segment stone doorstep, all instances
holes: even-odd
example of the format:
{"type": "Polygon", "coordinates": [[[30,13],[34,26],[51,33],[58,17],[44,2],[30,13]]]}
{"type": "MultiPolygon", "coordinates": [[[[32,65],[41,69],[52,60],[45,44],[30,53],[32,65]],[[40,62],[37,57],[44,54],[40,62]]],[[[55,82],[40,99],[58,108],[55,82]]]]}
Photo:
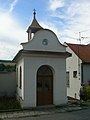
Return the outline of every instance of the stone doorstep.
{"type": "Polygon", "coordinates": [[[68,107],[63,107],[59,108],[61,107],[56,108],[54,107],[50,108],[52,107],[46,108],[45,106],[45,109],[42,107],[41,106],[39,110],[39,108],[35,110],[36,109],[32,110],[28,110],[18,111],[12,112],[0,113],[0,118],[3,118],[1,119],[6,118],[11,118],[24,117],[37,116],[41,115],[45,115],[54,113],[58,113],[62,112],[60,113],[65,112],[69,112],[79,110],[84,109],[86,108],[75,106],[77,107],[74,106],[70,107],[72,106],[68,107]]]}

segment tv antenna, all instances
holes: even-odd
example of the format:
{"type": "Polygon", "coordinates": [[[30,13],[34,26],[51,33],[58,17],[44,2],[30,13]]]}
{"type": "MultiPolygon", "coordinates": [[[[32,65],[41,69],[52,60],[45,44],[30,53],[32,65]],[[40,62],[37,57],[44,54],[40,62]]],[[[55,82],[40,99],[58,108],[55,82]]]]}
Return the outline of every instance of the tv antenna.
{"type": "Polygon", "coordinates": [[[83,40],[87,38],[90,38],[90,37],[82,36],[82,34],[80,33],[85,32],[90,30],[89,28],[88,30],[84,30],[79,32],[78,31],[79,37],[80,38],[76,39],[80,41],[80,45],[82,41],[83,40]]]}
{"type": "Polygon", "coordinates": [[[81,45],[81,41],[85,39],[88,38],[90,38],[90,37],[82,36],[81,33],[85,31],[80,31],[79,34],[79,38],[76,40],[79,40],[81,45]]]}

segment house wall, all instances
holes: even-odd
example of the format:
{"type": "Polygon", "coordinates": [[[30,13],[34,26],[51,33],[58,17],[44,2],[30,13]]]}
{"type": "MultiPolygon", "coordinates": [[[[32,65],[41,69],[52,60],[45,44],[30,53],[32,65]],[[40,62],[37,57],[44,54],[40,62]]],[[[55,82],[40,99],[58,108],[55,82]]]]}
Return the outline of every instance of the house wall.
{"type": "Polygon", "coordinates": [[[25,68],[24,74],[25,72],[24,81],[25,79],[24,83],[25,87],[24,85],[24,92],[23,107],[36,107],[36,99],[37,101],[36,95],[37,97],[36,89],[37,73],[38,69],[43,65],[46,65],[51,66],[52,70],[53,69],[54,80],[53,78],[53,104],[58,105],[62,104],[66,104],[67,102],[67,97],[66,93],[67,95],[66,88],[66,72],[65,68],[66,70],[65,58],[56,57],[56,58],[52,56],[51,57],[47,56],[43,56],[37,55],[36,57],[34,56],[31,57],[31,56],[24,57],[24,70],[25,68]]]}
{"type": "Polygon", "coordinates": [[[82,64],[83,68],[83,74],[82,79],[83,77],[83,83],[86,85],[88,85],[88,80],[90,80],[90,64],[82,64]]]}
{"type": "Polygon", "coordinates": [[[11,97],[16,95],[16,72],[0,72],[0,96],[3,96],[7,97],[7,96],[11,97]]]}
{"type": "Polygon", "coordinates": [[[72,56],[66,59],[66,71],[70,72],[69,73],[69,87],[67,87],[67,96],[78,99],[80,99],[79,95],[79,91],[81,86],[81,61],[72,50],[68,47],[67,46],[67,51],[71,53],[72,55],[72,56]],[[74,78],[73,75],[73,71],[77,71],[77,77],[74,78]]]}

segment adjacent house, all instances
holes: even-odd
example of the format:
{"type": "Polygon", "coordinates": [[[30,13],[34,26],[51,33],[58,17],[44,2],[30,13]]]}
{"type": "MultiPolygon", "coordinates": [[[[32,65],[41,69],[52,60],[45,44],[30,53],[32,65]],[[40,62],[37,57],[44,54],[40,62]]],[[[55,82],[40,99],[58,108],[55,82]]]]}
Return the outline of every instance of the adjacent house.
{"type": "Polygon", "coordinates": [[[23,108],[28,107],[34,107],[44,105],[50,105],[54,104],[55,105],[66,104],[67,102],[67,95],[66,76],[66,58],[72,55],[67,52],[66,51],[66,46],[62,45],[59,41],[55,33],[52,31],[51,30],[42,28],[36,20],[35,11],[34,12],[34,17],[32,22],[27,31],[28,35],[28,42],[24,43],[21,44],[23,48],[23,49],[18,52],[14,59],[15,63],[16,61],[16,65],[17,85],[17,97],[20,101],[23,108]]]}
{"type": "Polygon", "coordinates": [[[76,99],[80,99],[79,96],[79,91],[82,83],[83,84],[87,85],[88,84],[88,80],[90,80],[90,45],[86,45],[76,44],[65,43],[67,46],[67,51],[71,53],[72,55],[72,57],[67,58],[66,62],[66,66],[67,82],[67,94],[68,96],[76,99]]]}

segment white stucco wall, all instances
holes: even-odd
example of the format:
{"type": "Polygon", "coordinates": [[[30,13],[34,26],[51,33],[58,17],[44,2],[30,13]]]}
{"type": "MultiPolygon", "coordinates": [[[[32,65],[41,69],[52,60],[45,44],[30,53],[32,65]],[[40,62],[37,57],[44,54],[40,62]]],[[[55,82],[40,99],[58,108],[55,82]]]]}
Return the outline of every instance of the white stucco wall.
{"type": "Polygon", "coordinates": [[[62,45],[59,41],[57,37],[52,31],[44,29],[45,30],[40,30],[35,33],[34,38],[30,41],[26,43],[21,44],[23,45],[23,49],[28,50],[44,51],[48,51],[61,52],[65,52],[66,51],[66,47],[62,45]],[[46,39],[48,40],[48,45],[43,45],[42,42],[45,38],[46,39]]]}
{"type": "Polygon", "coordinates": [[[36,57],[25,57],[24,59],[25,65],[23,66],[25,66],[24,70],[25,68],[25,73],[24,80],[25,78],[24,85],[25,85],[24,90],[24,96],[23,107],[34,107],[36,106],[36,102],[37,98],[36,99],[37,94],[36,96],[36,90],[37,72],[40,66],[41,67],[43,65],[48,65],[52,67],[54,71],[53,72],[54,77],[53,82],[53,104],[58,105],[67,103],[67,98],[66,93],[67,95],[66,88],[66,75],[65,66],[66,68],[65,63],[65,58],[61,58],[57,57],[57,58],[52,57],[50,58],[49,56],[45,56],[39,57],[40,56],[36,57]]]}
{"type": "Polygon", "coordinates": [[[66,50],[72,54],[72,56],[66,59],[66,71],[70,72],[69,73],[69,79],[70,83],[69,81],[70,86],[68,87],[67,88],[67,96],[74,98],[79,99],[79,92],[81,85],[81,61],[73,51],[68,47],[65,49],[68,49],[66,50]],[[73,75],[73,71],[77,71],[77,78],[74,78],[73,75]],[[79,73],[80,71],[80,75],[79,73]]]}

